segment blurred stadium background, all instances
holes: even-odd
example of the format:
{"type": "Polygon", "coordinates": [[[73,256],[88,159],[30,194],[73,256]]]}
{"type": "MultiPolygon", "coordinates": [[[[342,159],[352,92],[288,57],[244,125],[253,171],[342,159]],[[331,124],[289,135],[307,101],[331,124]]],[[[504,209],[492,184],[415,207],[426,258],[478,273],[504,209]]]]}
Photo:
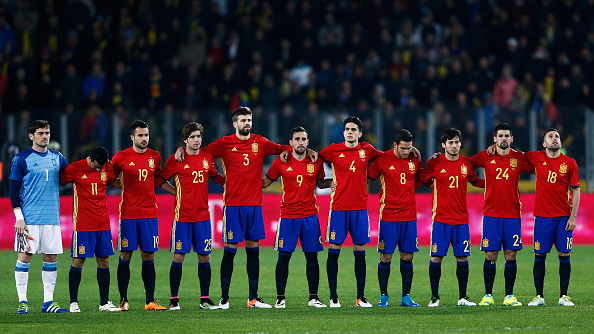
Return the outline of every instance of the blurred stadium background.
{"type": "MultiPolygon", "coordinates": [[[[455,126],[463,131],[463,154],[472,155],[492,142],[492,126],[504,120],[514,126],[515,148],[525,150],[541,149],[541,132],[550,126],[559,128],[566,153],[577,160],[583,181],[594,179],[594,127],[592,86],[594,78],[594,0],[455,1],[403,0],[272,1],[254,0],[100,0],[4,0],[0,2],[0,133],[2,170],[1,195],[7,195],[7,181],[12,155],[28,147],[27,126],[32,119],[49,119],[52,127],[52,138],[69,161],[84,158],[92,146],[105,145],[112,154],[129,146],[128,126],[136,117],[148,121],[151,131],[151,147],[167,157],[179,143],[179,131],[187,121],[198,121],[205,126],[205,144],[232,132],[230,112],[240,105],[249,105],[254,112],[254,132],[280,143],[287,141],[290,128],[301,124],[309,130],[311,147],[319,150],[330,143],[343,141],[341,119],[350,114],[360,117],[365,124],[364,139],[382,150],[390,149],[394,133],[403,126],[415,135],[415,144],[427,159],[433,151],[440,151],[439,134],[445,126],[455,126]]],[[[582,189],[592,191],[593,181],[582,189]]]]}

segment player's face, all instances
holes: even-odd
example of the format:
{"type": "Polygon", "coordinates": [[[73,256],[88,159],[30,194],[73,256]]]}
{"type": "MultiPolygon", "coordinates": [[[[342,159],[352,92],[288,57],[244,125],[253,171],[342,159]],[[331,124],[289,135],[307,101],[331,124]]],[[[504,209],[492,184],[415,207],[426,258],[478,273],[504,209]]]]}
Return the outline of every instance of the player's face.
{"type": "Polygon", "coordinates": [[[395,152],[398,158],[403,159],[407,158],[411,151],[412,147],[412,141],[410,142],[406,142],[402,141],[398,144],[394,143],[395,148],[395,152]]]}
{"type": "Polygon", "coordinates": [[[513,136],[511,136],[511,132],[508,130],[498,130],[496,136],[494,136],[494,142],[496,143],[497,147],[503,150],[505,150],[510,147],[510,146],[513,141],[513,136]]]}
{"type": "Polygon", "coordinates": [[[103,168],[105,166],[100,164],[96,161],[91,161],[91,158],[89,157],[87,157],[87,162],[90,168],[95,171],[101,171],[103,168]]]}
{"type": "Polygon", "coordinates": [[[42,148],[46,148],[49,144],[50,138],[50,129],[48,128],[41,128],[36,130],[34,134],[29,134],[29,138],[33,141],[33,144],[37,146],[42,148]]]}
{"type": "Polygon", "coordinates": [[[452,139],[450,139],[445,142],[447,143],[442,143],[442,147],[445,149],[446,153],[452,156],[456,156],[458,155],[460,150],[461,144],[459,137],[455,137],[452,139]]]}
{"type": "Polygon", "coordinates": [[[133,135],[130,136],[134,146],[140,149],[146,149],[148,145],[149,141],[149,132],[148,128],[136,128],[133,135]]]}
{"type": "Polygon", "coordinates": [[[345,126],[344,134],[345,142],[350,143],[357,143],[362,134],[358,127],[355,123],[347,123],[345,126]]]}
{"type": "Polygon", "coordinates": [[[196,151],[201,147],[202,140],[202,136],[201,131],[197,130],[198,131],[193,131],[188,138],[188,139],[184,140],[188,149],[196,151]]]}
{"type": "Polygon", "coordinates": [[[237,134],[244,136],[246,136],[250,134],[252,126],[252,115],[239,115],[237,121],[232,124],[236,128],[237,134]]]}
{"type": "Polygon", "coordinates": [[[562,145],[559,133],[556,131],[549,131],[545,136],[543,144],[543,147],[550,151],[558,151],[562,146],[562,145]]]}
{"type": "Polygon", "coordinates": [[[290,144],[295,152],[300,155],[304,153],[305,153],[306,150],[309,142],[307,137],[307,133],[305,132],[295,132],[292,139],[290,140],[290,144]]]}

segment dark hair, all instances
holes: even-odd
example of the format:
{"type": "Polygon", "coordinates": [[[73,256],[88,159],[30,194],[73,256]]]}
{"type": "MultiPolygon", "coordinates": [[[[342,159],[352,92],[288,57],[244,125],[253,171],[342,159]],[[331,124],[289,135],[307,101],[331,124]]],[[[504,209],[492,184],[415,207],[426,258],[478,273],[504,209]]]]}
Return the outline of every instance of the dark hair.
{"type": "Polygon", "coordinates": [[[291,140],[293,139],[293,135],[298,132],[305,132],[307,135],[307,131],[303,127],[299,126],[300,127],[296,127],[291,130],[290,134],[290,138],[291,140]]]}
{"type": "Polygon", "coordinates": [[[362,122],[358,117],[354,116],[348,116],[343,122],[344,125],[346,126],[347,123],[352,123],[356,124],[360,132],[361,130],[362,132],[363,124],[362,122]]]}
{"type": "Polygon", "coordinates": [[[543,140],[544,142],[547,134],[548,133],[554,131],[558,133],[558,130],[555,128],[550,128],[546,130],[543,135],[543,140]]]}
{"type": "Polygon", "coordinates": [[[90,160],[93,161],[97,162],[98,164],[102,165],[106,164],[109,158],[109,154],[106,148],[102,147],[96,147],[94,148],[93,148],[90,154],[90,160]]]}
{"type": "Polygon", "coordinates": [[[190,122],[185,125],[182,130],[181,135],[181,136],[184,141],[188,139],[193,131],[200,131],[201,135],[202,135],[204,131],[204,127],[200,124],[196,122],[190,122]]]}
{"type": "Polygon", "coordinates": [[[444,129],[441,135],[441,143],[444,144],[449,140],[451,140],[457,137],[461,140],[462,140],[462,135],[460,130],[451,127],[449,128],[444,129]]]}
{"type": "Polygon", "coordinates": [[[147,128],[148,130],[148,125],[146,122],[137,119],[132,123],[130,127],[131,135],[134,135],[137,128],[147,128]]]}
{"type": "Polygon", "coordinates": [[[232,118],[233,122],[237,122],[239,116],[244,115],[252,115],[252,112],[250,108],[248,107],[242,106],[233,111],[232,116],[232,118]]]}
{"type": "Polygon", "coordinates": [[[497,125],[494,130],[494,136],[496,136],[498,131],[501,130],[506,130],[510,131],[510,135],[512,134],[512,130],[511,126],[507,123],[501,123],[497,125]]]}
{"type": "Polygon", "coordinates": [[[408,130],[404,129],[400,129],[395,136],[394,141],[397,145],[400,144],[401,141],[406,142],[412,142],[413,138],[412,134],[408,130]]]}
{"type": "Polygon", "coordinates": [[[30,123],[29,132],[30,134],[34,134],[35,133],[37,129],[49,128],[50,126],[48,121],[46,120],[36,120],[30,123]]]}

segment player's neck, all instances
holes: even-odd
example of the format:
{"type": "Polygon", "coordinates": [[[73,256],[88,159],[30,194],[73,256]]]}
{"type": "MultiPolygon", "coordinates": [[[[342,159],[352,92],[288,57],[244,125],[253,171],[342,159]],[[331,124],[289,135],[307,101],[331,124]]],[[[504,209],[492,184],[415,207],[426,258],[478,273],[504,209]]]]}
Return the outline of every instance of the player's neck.
{"type": "Polygon", "coordinates": [[[48,150],[48,148],[46,147],[39,146],[35,144],[34,144],[31,146],[33,150],[39,153],[46,153],[48,150]]]}
{"type": "Polygon", "coordinates": [[[455,155],[450,155],[450,154],[446,152],[445,155],[446,159],[450,161],[457,161],[460,155],[459,154],[455,155]]]}
{"type": "Polygon", "coordinates": [[[147,148],[145,148],[143,149],[136,146],[133,146],[133,150],[137,153],[140,153],[141,154],[146,152],[147,148]]]}
{"type": "Polygon", "coordinates": [[[243,141],[250,139],[251,133],[249,133],[246,135],[242,135],[237,132],[236,131],[236,136],[241,140],[245,140],[243,141]]]}
{"type": "Polygon", "coordinates": [[[349,142],[345,141],[345,146],[349,147],[350,148],[354,148],[358,146],[359,142],[357,141],[353,142],[349,142]]]}
{"type": "Polygon", "coordinates": [[[304,160],[307,156],[307,155],[305,150],[304,153],[300,154],[294,151],[292,151],[292,155],[296,160],[300,161],[304,160]]]}
{"type": "Polygon", "coordinates": [[[505,156],[509,154],[511,149],[511,148],[508,147],[508,148],[504,150],[499,148],[498,146],[496,150],[497,152],[497,154],[501,156],[505,156]]]}
{"type": "Polygon", "coordinates": [[[555,158],[559,157],[561,153],[560,150],[550,150],[546,149],[546,153],[549,158],[555,158]]]}
{"type": "Polygon", "coordinates": [[[188,155],[195,156],[199,154],[199,149],[194,150],[187,147],[186,148],[186,152],[188,155]]]}

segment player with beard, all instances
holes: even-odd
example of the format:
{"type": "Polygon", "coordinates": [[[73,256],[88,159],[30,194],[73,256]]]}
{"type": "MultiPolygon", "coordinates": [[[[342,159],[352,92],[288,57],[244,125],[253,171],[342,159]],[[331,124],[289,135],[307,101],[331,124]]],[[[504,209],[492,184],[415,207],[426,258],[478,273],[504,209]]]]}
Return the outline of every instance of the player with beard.
{"type": "MultiPolygon", "coordinates": [[[[136,120],[130,127],[131,132],[130,136],[133,146],[115,154],[112,161],[114,173],[119,176],[119,185],[122,189],[120,209],[120,218],[118,238],[119,262],[117,271],[118,287],[121,297],[120,306],[123,311],[129,311],[128,294],[128,288],[130,277],[130,262],[133,252],[140,247],[142,262],[142,269],[141,273],[144,285],[146,299],[145,304],[145,310],[163,310],[167,308],[156,303],[154,296],[156,274],[154,264],[154,254],[158,249],[159,238],[158,227],[158,212],[156,203],[155,188],[156,182],[155,177],[161,173],[161,158],[158,152],[147,147],[149,142],[149,130],[147,122],[136,120]]],[[[168,183],[162,183],[161,188],[171,194],[175,195],[175,189],[168,183]]]]}
{"type": "MultiPolygon", "coordinates": [[[[233,264],[239,242],[245,241],[245,246],[247,258],[246,264],[249,283],[249,295],[246,307],[255,308],[272,308],[270,304],[265,303],[258,295],[259,269],[259,240],[266,239],[262,210],[262,175],[265,156],[281,154],[281,159],[286,160],[291,146],[272,143],[263,136],[251,133],[252,127],[252,110],[247,107],[239,107],[232,114],[233,127],[237,130],[235,134],[223,137],[202,148],[201,151],[210,153],[215,158],[220,158],[224,172],[225,180],[223,199],[224,205],[222,238],[224,243],[224,251],[220,271],[222,296],[219,305],[219,309],[229,309],[229,289],[233,271],[233,264]]],[[[184,150],[180,147],[176,153],[176,160],[181,161],[184,155],[184,150]]],[[[308,149],[308,155],[317,161],[317,153],[308,149]]]]}
{"type": "Polygon", "coordinates": [[[475,168],[480,167],[484,168],[485,186],[481,244],[481,250],[485,252],[485,259],[483,268],[485,289],[485,295],[478,305],[485,306],[494,305],[493,292],[493,285],[496,273],[496,262],[499,252],[503,246],[505,260],[504,276],[505,280],[505,297],[502,305],[509,306],[522,306],[513,294],[517,271],[516,260],[517,251],[522,249],[521,220],[521,205],[518,185],[520,174],[524,172],[529,174],[535,169],[522,152],[511,149],[511,145],[513,141],[512,128],[506,123],[501,123],[494,128],[495,155],[490,155],[486,150],[478,153],[471,158],[475,168]]]}
{"type": "Polygon", "coordinates": [[[468,260],[471,245],[468,221],[467,198],[467,182],[471,182],[475,186],[484,188],[484,179],[478,178],[470,159],[459,154],[462,134],[459,130],[452,128],[446,128],[441,135],[441,140],[445,153],[429,160],[417,178],[425,184],[433,183],[433,220],[431,234],[431,256],[429,272],[432,295],[429,307],[436,307],[440,305],[439,286],[441,274],[441,265],[443,257],[447,255],[450,243],[457,261],[456,275],[458,279],[459,291],[459,299],[457,305],[462,306],[476,306],[467,296],[467,286],[469,273],[468,260]]]}
{"type": "Polygon", "coordinates": [[[266,188],[281,177],[283,193],[280,209],[281,215],[278,223],[275,244],[275,248],[279,253],[276,269],[277,300],[274,308],[286,308],[285,291],[289,269],[289,262],[299,239],[306,259],[306,273],[309,290],[309,306],[320,308],[327,307],[320,300],[318,296],[319,272],[317,253],[323,250],[321,239],[321,232],[318,218],[315,191],[316,185],[320,188],[329,188],[332,184],[332,179],[324,180],[325,175],[322,161],[313,162],[306,154],[307,147],[309,142],[306,130],[302,127],[292,128],[290,143],[293,150],[287,161],[283,162],[280,158],[275,159],[262,181],[262,187],[266,188]]]}
{"type": "Polygon", "coordinates": [[[576,226],[576,220],[580,199],[580,192],[578,168],[574,159],[568,157],[560,152],[562,145],[559,133],[556,129],[551,128],[545,131],[543,141],[544,151],[532,152],[527,152],[526,156],[535,167],[536,181],[536,193],[534,213],[535,218],[534,227],[534,249],[535,257],[533,270],[534,282],[537,296],[527,305],[532,306],[539,306],[545,304],[543,289],[545,273],[545,263],[546,257],[554,243],[558,253],[559,262],[560,292],[559,305],[566,306],[575,305],[567,295],[571,271],[570,255],[573,241],[573,232],[576,226]]]}

